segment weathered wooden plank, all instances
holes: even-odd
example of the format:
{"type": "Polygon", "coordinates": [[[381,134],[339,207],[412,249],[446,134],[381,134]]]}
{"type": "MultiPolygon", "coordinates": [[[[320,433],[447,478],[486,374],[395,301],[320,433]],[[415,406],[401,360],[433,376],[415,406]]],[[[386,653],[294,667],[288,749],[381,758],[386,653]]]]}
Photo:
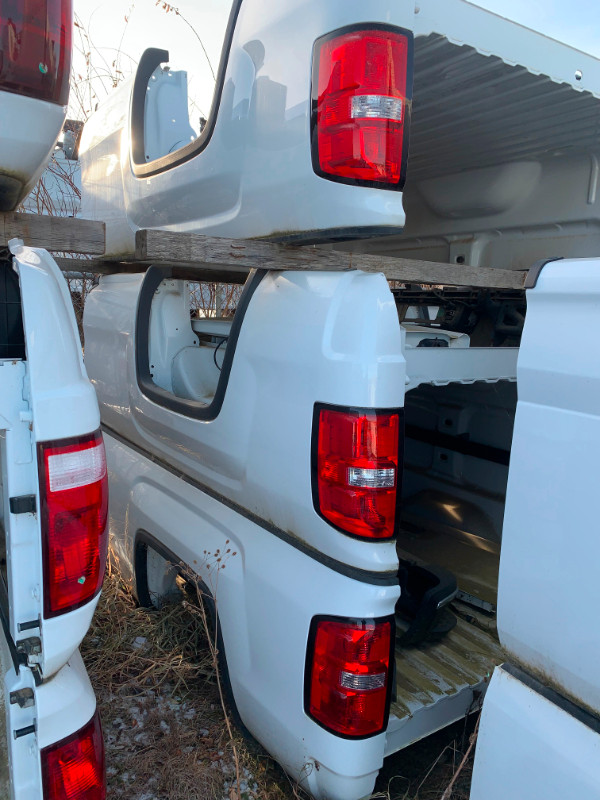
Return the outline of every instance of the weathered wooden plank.
{"type": "MultiPolygon", "coordinates": [[[[235,240],[162,230],[144,230],[136,232],[136,252],[118,261],[94,257],[90,259],[58,258],[60,269],[108,274],[122,272],[142,272],[151,264],[162,264],[180,268],[192,268],[198,280],[244,283],[248,268],[276,270],[339,270],[358,269],[368,272],[382,272],[388,279],[409,283],[480,287],[517,290],[524,288],[525,272],[424,261],[327,249],[316,246],[288,246],[260,240],[235,240]]],[[[104,233],[104,224],[70,218],[38,217],[34,215],[9,214],[0,216],[0,242],[19,234],[28,244],[44,246],[48,249],[98,255],[93,251],[100,248],[100,232],[104,233]]]]}
{"type": "MultiPolygon", "coordinates": [[[[57,257],[55,255],[54,259],[61,270],[65,272],[100,274],[100,275],[126,273],[144,273],[150,265],[143,262],[118,262],[96,258],[92,259],[57,257]]],[[[224,270],[214,267],[203,268],[202,264],[193,266],[194,276],[198,282],[211,282],[244,284],[248,275],[248,269],[242,268],[236,271],[230,270],[224,270]]],[[[188,264],[183,269],[187,278],[190,268],[188,264]]],[[[174,270],[174,276],[177,276],[177,265],[174,270]]]]}
{"type": "Polygon", "coordinates": [[[51,251],[60,251],[100,255],[105,252],[105,223],[85,219],[21,213],[0,213],[0,247],[5,247],[11,238],[21,238],[25,245],[44,248],[51,251]]]}
{"type": "Polygon", "coordinates": [[[436,284],[513,289],[523,289],[526,273],[492,268],[473,267],[466,265],[440,263],[332,250],[311,246],[287,246],[259,240],[235,240],[162,230],[142,230],[136,232],[136,244],[135,261],[144,263],[210,267],[226,271],[253,268],[272,270],[336,270],[358,269],[368,272],[382,272],[388,279],[411,283],[436,284]]]}

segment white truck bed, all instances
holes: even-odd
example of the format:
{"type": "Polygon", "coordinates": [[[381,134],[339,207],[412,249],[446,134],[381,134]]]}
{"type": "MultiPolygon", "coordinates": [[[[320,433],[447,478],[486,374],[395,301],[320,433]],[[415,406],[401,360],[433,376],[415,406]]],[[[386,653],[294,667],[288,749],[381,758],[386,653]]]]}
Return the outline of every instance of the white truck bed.
{"type": "Polygon", "coordinates": [[[414,19],[415,49],[414,97],[409,168],[410,179],[456,172],[488,165],[547,155],[548,151],[566,147],[588,150],[597,146],[597,125],[600,113],[600,61],[589,55],[462,0],[423,0],[414,19]],[[577,141],[572,137],[575,123],[577,127],[577,141]]]}
{"type": "Polygon", "coordinates": [[[392,700],[389,723],[387,728],[385,754],[389,755],[462,718],[479,707],[495,666],[503,662],[504,656],[495,632],[479,628],[464,619],[459,618],[456,627],[441,642],[396,650],[396,698],[392,700]]]}
{"type": "Polygon", "coordinates": [[[506,347],[485,348],[481,347],[457,348],[435,347],[417,347],[404,350],[407,368],[406,389],[410,390],[421,384],[443,385],[453,382],[469,384],[476,381],[495,382],[502,380],[516,381],[516,371],[518,348],[506,347]]]}
{"type": "MultiPolygon", "coordinates": [[[[202,140],[210,143],[210,156],[200,152],[192,160],[162,164],[160,157],[139,165],[148,176],[145,182],[133,180],[129,148],[132,135],[130,86],[119,89],[86,123],[81,146],[84,216],[107,221],[107,253],[122,255],[132,250],[132,230],[156,227],[234,238],[274,237],[286,241],[335,241],[365,231],[368,237],[395,234],[412,237],[436,234],[434,229],[423,231],[413,214],[415,192],[432,200],[452,222],[468,220],[470,233],[487,226],[496,210],[518,205],[542,162],[559,154],[587,154],[596,148],[600,109],[600,61],[462,0],[421,0],[418,4],[374,2],[370,7],[371,22],[381,18],[414,34],[414,88],[411,101],[410,143],[404,195],[363,186],[360,195],[342,184],[322,180],[314,171],[309,154],[312,48],[319,36],[358,21],[353,5],[328,3],[326,16],[313,14],[309,0],[261,3],[260,13],[250,13],[246,1],[236,24],[223,78],[241,88],[236,103],[248,102],[261,88],[261,75],[246,80],[239,54],[247,41],[260,40],[265,52],[261,70],[278,89],[277,100],[265,96],[265,109],[281,102],[281,109],[244,130],[234,163],[227,143],[240,132],[225,114],[209,120],[202,140]],[[456,182],[464,171],[508,166],[510,174],[480,184],[492,194],[474,203],[456,182]],[[437,186],[438,180],[452,175],[452,188],[437,186]],[[110,173],[98,167],[107,159],[117,165],[110,173]],[[227,187],[233,170],[240,193],[227,187]],[[278,169],[272,170],[272,152],[278,152],[278,169]],[[459,218],[454,203],[462,203],[459,218]],[[182,203],[182,191],[190,192],[182,203]]],[[[539,201],[531,205],[547,225],[562,222],[551,203],[539,201]]],[[[599,213],[584,200],[568,212],[580,222],[599,213]]],[[[540,197],[549,201],[555,193],[563,210],[564,196],[545,188],[540,197]]],[[[491,231],[505,230],[506,223],[494,220],[491,231]]],[[[430,261],[455,260],[432,252],[430,261]]],[[[476,264],[470,253],[464,253],[464,264],[476,264]]],[[[178,70],[176,53],[171,53],[171,69],[178,70]]],[[[370,248],[363,240],[355,247],[370,248]]],[[[595,180],[590,191],[595,198],[595,180]]]]}

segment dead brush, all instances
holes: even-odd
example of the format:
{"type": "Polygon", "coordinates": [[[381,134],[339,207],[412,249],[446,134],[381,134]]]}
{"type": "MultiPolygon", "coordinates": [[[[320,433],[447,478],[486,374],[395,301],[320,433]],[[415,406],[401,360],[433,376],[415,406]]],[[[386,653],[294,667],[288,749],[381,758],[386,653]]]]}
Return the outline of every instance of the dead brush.
{"type": "Polygon", "coordinates": [[[202,800],[220,796],[221,777],[212,766],[211,755],[215,745],[209,734],[215,723],[214,709],[218,700],[211,657],[206,645],[205,635],[194,616],[181,603],[170,605],[159,611],[139,608],[114,569],[106,577],[102,596],[88,636],[82,646],[82,653],[97,696],[105,733],[109,796],[163,800],[202,800]]]}
{"type": "Polygon", "coordinates": [[[97,691],[112,693],[117,689],[122,690],[130,685],[135,695],[140,687],[157,689],[165,682],[169,683],[175,693],[184,694],[192,690],[192,684],[211,682],[215,679],[211,655],[207,647],[206,636],[193,613],[181,603],[168,605],[159,611],[138,607],[134,598],[126,589],[115,569],[105,579],[101,600],[82,650],[91,679],[97,691]]]}
{"type": "Polygon", "coordinates": [[[295,787],[257,743],[249,745],[231,723],[223,695],[214,627],[202,599],[202,590],[190,582],[180,601],[168,604],[159,610],[140,608],[122,580],[113,557],[93,622],[81,649],[97,698],[104,729],[109,797],[132,800],[304,800],[307,796],[295,787]]]}
{"type": "MultiPolygon", "coordinates": [[[[113,559],[89,634],[82,645],[82,653],[97,696],[105,734],[109,797],[131,800],[308,800],[308,795],[285,775],[256,741],[248,741],[232,723],[225,699],[218,655],[218,642],[201,586],[190,576],[178,602],[168,604],[159,610],[140,608],[123,582],[113,559]]],[[[457,724],[407,749],[385,764],[372,800],[468,800],[475,734],[471,725],[457,724]]]]}
{"type": "MultiPolygon", "coordinates": [[[[308,795],[290,779],[256,742],[248,742],[232,723],[224,697],[224,688],[218,660],[218,642],[201,586],[190,576],[179,601],[168,604],[159,610],[140,608],[123,582],[113,559],[89,633],[81,648],[97,696],[105,734],[109,797],[131,800],[308,800],[308,795]]],[[[459,723],[407,749],[388,762],[378,780],[374,800],[468,800],[475,736],[472,724],[459,723]]]]}

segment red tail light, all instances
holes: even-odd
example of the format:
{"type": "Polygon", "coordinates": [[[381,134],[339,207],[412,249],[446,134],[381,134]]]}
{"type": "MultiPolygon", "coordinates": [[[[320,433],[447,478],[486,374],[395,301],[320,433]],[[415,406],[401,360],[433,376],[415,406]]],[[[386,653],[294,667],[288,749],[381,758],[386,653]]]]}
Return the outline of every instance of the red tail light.
{"type": "Polygon", "coordinates": [[[342,29],[319,39],[315,44],[313,66],[312,109],[312,153],[314,169],[320,176],[347,183],[402,189],[405,180],[412,91],[413,38],[411,32],[385,26],[372,26],[342,29]]]}
{"type": "Polygon", "coordinates": [[[44,614],[49,617],[69,611],[84,604],[97,594],[102,585],[107,553],[107,522],[108,488],[105,452],[101,432],[74,439],[39,444],[40,493],[42,517],[44,584],[44,614]]]}
{"type": "Polygon", "coordinates": [[[386,728],[390,700],[393,633],[393,623],[392,619],[378,620],[348,620],[315,618],[312,623],[307,664],[305,705],[307,713],[324,727],[346,737],[364,737],[378,734],[386,728]]]}
{"type": "Polygon", "coordinates": [[[394,536],[402,465],[400,457],[403,430],[400,411],[350,410],[316,406],[313,436],[313,498],[317,512],[328,521],[344,532],[362,537],[380,539],[394,536]]]}
{"type": "Polygon", "coordinates": [[[26,95],[38,99],[64,105],[68,102],[71,55],[72,23],[72,0],[0,0],[0,90],[26,95]]]}
{"type": "Polygon", "coordinates": [[[99,716],[97,711],[91,721],[76,733],[58,743],[45,748],[41,752],[42,775],[44,800],[105,800],[106,794],[104,747],[102,732],[99,716]]]}

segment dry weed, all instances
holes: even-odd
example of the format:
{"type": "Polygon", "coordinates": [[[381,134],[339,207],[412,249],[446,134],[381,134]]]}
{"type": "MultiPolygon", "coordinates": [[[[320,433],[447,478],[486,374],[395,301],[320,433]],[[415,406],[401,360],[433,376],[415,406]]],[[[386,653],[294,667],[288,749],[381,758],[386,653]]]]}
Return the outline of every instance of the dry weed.
{"type": "Polygon", "coordinates": [[[470,787],[477,727],[476,720],[470,718],[461,721],[411,746],[387,759],[377,781],[375,793],[371,800],[446,800],[469,800],[470,787]]]}
{"type": "MultiPolygon", "coordinates": [[[[182,595],[181,601],[166,606],[159,611],[139,608],[113,568],[107,576],[92,627],[81,649],[97,696],[105,733],[109,797],[131,800],[307,800],[308,796],[292,782],[256,742],[248,742],[232,725],[222,698],[214,632],[201,602],[194,603],[194,590],[182,595]]],[[[474,741],[473,723],[462,722],[423,741],[386,760],[373,797],[384,800],[468,800],[474,741]]]]}
{"type": "Polygon", "coordinates": [[[193,594],[182,595],[182,600],[158,610],[139,608],[113,567],[105,579],[103,591],[90,631],[82,646],[82,653],[97,696],[105,734],[109,797],[131,800],[293,800],[305,800],[306,796],[294,785],[257,743],[248,743],[231,725],[221,697],[215,643],[208,618],[202,606],[193,602],[193,594]]]}

